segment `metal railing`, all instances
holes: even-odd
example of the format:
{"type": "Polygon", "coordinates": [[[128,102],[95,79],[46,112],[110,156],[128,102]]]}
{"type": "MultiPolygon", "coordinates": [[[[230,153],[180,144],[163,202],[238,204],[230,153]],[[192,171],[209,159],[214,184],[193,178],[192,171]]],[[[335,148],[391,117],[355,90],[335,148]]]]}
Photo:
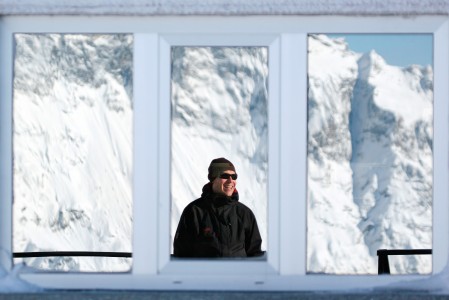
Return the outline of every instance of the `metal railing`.
{"type": "Polygon", "coordinates": [[[13,253],[13,258],[19,258],[42,257],[56,257],[60,256],[87,257],[114,257],[131,258],[133,253],[125,252],[107,252],[85,251],[40,251],[38,252],[17,252],[13,253]]]}
{"type": "MultiPolygon", "coordinates": [[[[13,255],[14,258],[46,257],[70,256],[77,257],[112,257],[131,258],[133,253],[127,252],[106,252],[84,251],[41,251],[39,252],[14,252],[13,255]]],[[[394,250],[380,249],[377,250],[378,262],[378,274],[390,274],[388,255],[432,255],[432,249],[420,249],[398,250],[394,250]]]]}
{"type": "Polygon", "coordinates": [[[389,262],[388,257],[390,255],[431,255],[432,253],[432,249],[420,249],[398,250],[394,250],[380,249],[377,251],[378,261],[378,274],[390,274],[389,262]]]}

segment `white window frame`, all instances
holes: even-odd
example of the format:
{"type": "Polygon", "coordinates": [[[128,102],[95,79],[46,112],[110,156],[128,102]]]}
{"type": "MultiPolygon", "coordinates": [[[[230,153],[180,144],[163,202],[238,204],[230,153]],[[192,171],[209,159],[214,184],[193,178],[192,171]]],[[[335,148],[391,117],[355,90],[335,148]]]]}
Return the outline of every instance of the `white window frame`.
{"type": "Polygon", "coordinates": [[[448,158],[449,98],[448,82],[449,76],[449,18],[440,16],[426,16],[411,18],[391,17],[279,16],[225,17],[83,17],[77,16],[49,17],[15,16],[0,19],[0,179],[0,266],[12,272],[12,99],[13,33],[134,33],[134,110],[133,265],[130,273],[21,273],[20,278],[46,288],[95,289],[246,290],[333,290],[404,286],[413,287],[412,282],[430,283],[438,287],[438,273],[446,272],[449,252],[448,158]],[[393,276],[345,275],[306,275],[307,107],[307,35],[311,33],[432,33],[434,37],[434,137],[433,270],[431,275],[397,275],[393,276]],[[259,261],[170,260],[170,132],[170,46],[267,46],[269,50],[269,163],[268,186],[268,260],[259,261]]]}
{"type": "Polygon", "coordinates": [[[269,143],[268,176],[268,200],[277,198],[279,186],[275,179],[279,177],[279,169],[276,163],[279,157],[279,100],[279,70],[280,60],[279,37],[275,35],[247,34],[205,34],[201,35],[183,34],[162,34],[159,41],[160,57],[160,69],[159,78],[160,82],[159,113],[159,139],[160,154],[159,161],[160,197],[165,205],[158,205],[160,219],[159,228],[163,228],[158,244],[160,256],[158,270],[163,274],[178,274],[182,272],[192,275],[202,275],[231,274],[240,269],[240,274],[249,274],[254,275],[270,273],[274,274],[279,271],[279,254],[277,238],[279,234],[274,226],[269,225],[278,223],[278,202],[270,202],[270,212],[268,216],[268,234],[267,261],[262,261],[258,259],[248,259],[242,269],[242,262],[234,259],[228,260],[200,260],[170,259],[170,244],[173,242],[169,231],[165,232],[165,229],[170,229],[170,206],[165,203],[170,204],[170,173],[171,165],[170,161],[171,145],[167,139],[170,135],[171,121],[171,47],[176,46],[258,46],[267,47],[269,55],[268,96],[268,137],[269,143]]]}

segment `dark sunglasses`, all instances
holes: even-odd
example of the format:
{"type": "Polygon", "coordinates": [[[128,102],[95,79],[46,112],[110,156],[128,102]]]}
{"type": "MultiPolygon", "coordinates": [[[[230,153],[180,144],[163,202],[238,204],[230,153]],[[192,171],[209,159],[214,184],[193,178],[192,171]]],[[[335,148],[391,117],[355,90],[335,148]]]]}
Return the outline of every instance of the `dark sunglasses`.
{"type": "Polygon", "coordinates": [[[236,175],[238,174],[234,174],[222,173],[219,177],[222,179],[226,179],[233,178],[231,179],[236,180],[238,176],[236,175]]]}

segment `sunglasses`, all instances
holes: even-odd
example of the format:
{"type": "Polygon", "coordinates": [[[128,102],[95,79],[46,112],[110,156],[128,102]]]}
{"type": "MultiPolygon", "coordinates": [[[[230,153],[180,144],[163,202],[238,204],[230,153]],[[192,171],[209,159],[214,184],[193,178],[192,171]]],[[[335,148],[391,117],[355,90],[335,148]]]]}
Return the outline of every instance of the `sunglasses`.
{"type": "Polygon", "coordinates": [[[226,179],[226,180],[230,178],[233,178],[231,179],[236,180],[238,176],[236,175],[238,174],[234,174],[222,173],[222,174],[218,177],[222,179],[226,179]]]}

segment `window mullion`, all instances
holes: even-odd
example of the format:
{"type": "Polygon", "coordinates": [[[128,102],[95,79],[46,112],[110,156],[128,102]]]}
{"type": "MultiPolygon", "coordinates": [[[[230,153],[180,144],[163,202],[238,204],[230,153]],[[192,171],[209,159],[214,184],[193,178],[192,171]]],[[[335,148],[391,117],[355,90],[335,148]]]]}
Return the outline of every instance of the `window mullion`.
{"type": "Polygon", "coordinates": [[[285,166],[280,171],[280,233],[280,269],[282,275],[304,275],[306,267],[306,200],[307,186],[306,167],[307,155],[306,151],[307,133],[307,34],[283,34],[281,41],[281,98],[280,159],[280,165],[285,166]]]}
{"type": "Polygon", "coordinates": [[[157,144],[158,128],[158,35],[138,33],[134,35],[134,156],[133,160],[134,170],[134,189],[133,193],[134,203],[133,230],[134,234],[133,245],[133,274],[155,274],[157,267],[157,243],[158,229],[157,222],[158,176],[157,172],[158,150],[157,144]]]}

